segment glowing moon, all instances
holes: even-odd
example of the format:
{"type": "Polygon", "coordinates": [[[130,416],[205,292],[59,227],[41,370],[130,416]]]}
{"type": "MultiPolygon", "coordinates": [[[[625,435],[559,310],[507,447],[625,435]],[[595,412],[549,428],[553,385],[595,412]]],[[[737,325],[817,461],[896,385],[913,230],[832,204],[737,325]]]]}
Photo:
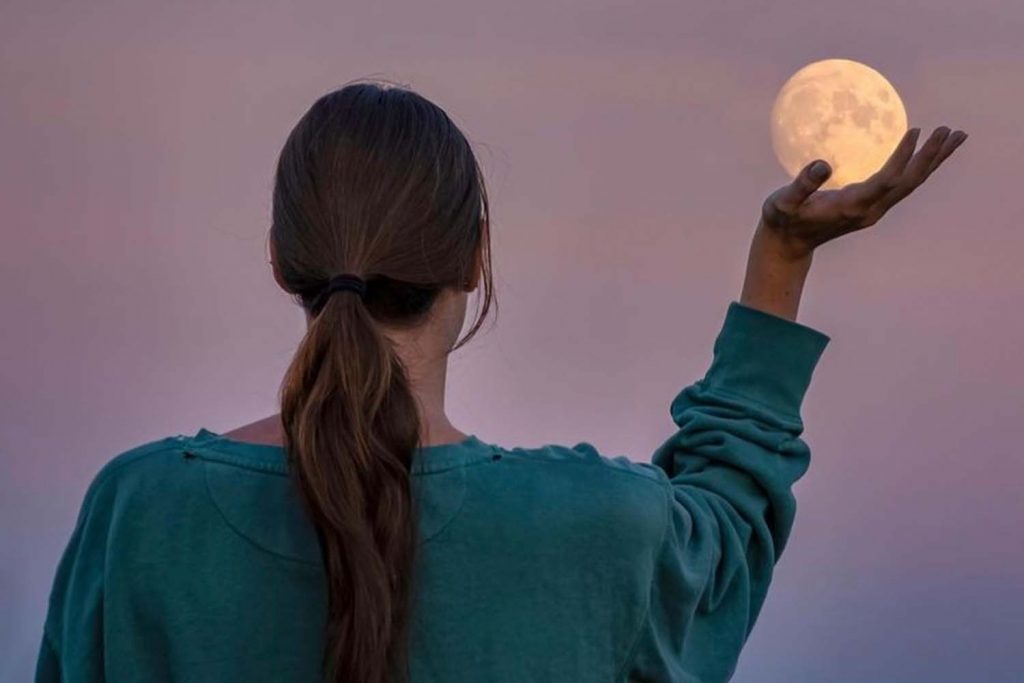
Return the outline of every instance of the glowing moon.
{"type": "Polygon", "coordinates": [[[828,59],[807,64],[791,76],[778,93],[771,112],[772,143],[778,161],[792,178],[805,166],[818,157],[827,160],[833,168],[832,176],[820,187],[834,189],[866,179],[883,165],[907,130],[907,114],[898,93],[879,72],[861,63],[844,59],[828,59]]]}

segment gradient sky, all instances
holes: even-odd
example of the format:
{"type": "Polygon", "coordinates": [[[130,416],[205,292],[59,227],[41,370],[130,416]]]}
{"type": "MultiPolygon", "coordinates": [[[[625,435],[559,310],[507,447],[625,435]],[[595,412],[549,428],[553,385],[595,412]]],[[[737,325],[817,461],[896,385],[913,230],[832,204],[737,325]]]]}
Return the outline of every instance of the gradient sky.
{"type": "Polygon", "coordinates": [[[750,237],[764,197],[789,180],[772,154],[768,117],[775,94],[789,76],[808,62],[836,56],[860,61],[880,71],[901,92],[911,126],[963,128],[971,137],[926,183],[872,228],[824,246],[817,254],[797,320],[832,336],[802,409],[812,465],[797,487],[796,526],[734,680],[739,682],[1020,681],[1024,617],[1024,510],[1016,498],[1024,475],[1024,290],[1020,114],[1024,101],[1024,6],[1015,0],[811,2],[458,1],[421,3],[117,2],[63,3],[7,0],[0,16],[0,199],[2,203],[0,387],[0,681],[27,680],[34,664],[49,587],[89,480],[110,457],[147,441],[208,428],[221,433],[274,412],[277,386],[304,328],[302,313],[273,282],[265,251],[274,163],[288,131],[318,96],[354,78],[377,76],[408,84],[447,110],[476,147],[491,193],[498,320],[454,357],[447,399],[454,424],[507,447],[590,441],[606,454],[645,460],[672,431],[668,403],[680,389],[703,376],[728,303],[739,297],[750,237]]]}

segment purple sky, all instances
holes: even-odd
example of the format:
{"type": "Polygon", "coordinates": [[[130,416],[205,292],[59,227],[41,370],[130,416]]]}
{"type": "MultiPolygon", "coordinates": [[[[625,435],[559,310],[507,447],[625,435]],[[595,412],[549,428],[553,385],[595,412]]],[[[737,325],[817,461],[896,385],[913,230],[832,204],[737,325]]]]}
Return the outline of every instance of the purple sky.
{"type": "Polygon", "coordinates": [[[1021,540],[1024,421],[1024,290],[1020,111],[1024,102],[1024,6],[1015,0],[827,2],[556,2],[361,3],[230,3],[56,3],[6,1],[0,20],[0,180],[3,223],[0,454],[0,680],[26,680],[32,668],[52,574],[91,476],[109,458],[140,443],[205,427],[222,432],[273,412],[277,385],[303,329],[302,313],[273,283],[264,250],[274,163],[288,130],[319,95],[353,78],[376,76],[406,83],[446,109],[478,149],[492,199],[498,323],[456,355],[447,400],[456,426],[509,447],[590,441],[606,454],[645,460],[672,430],[667,405],[677,391],[704,375],[726,306],[739,295],[749,239],[764,197],[788,180],[772,154],[768,116],[777,90],[807,62],[841,56],[878,69],[902,95],[911,126],[963,128],[971,137],[927,182],[874,227],[819,249],[797,320],[832,336],[803,406],[812,467],[796,487],[799,509],[794,532],[734,681],[1019,681],[1019,647],[1024,637],[1024,544],[1021,540]]]}

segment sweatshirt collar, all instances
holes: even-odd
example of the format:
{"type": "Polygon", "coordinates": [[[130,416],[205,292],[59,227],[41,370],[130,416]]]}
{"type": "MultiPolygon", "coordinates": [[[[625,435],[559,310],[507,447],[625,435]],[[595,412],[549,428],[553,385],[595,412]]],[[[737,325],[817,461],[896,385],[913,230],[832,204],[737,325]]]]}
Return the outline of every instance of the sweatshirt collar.
{"type": "MultiPolygon", "coordinates": [[[[287,475],[288,467],[285,449],[281,446],[238,441],[202,427],[194,436],[187,437],[190,445],[197,453],[213,459],[227,460],[235,464],[245,465],[250,463],[257,468],[287,475]]],[[[459,442],[419,447],[414,453],[410,473],[415,474],[427,474],[465,466],[489,460],[500,455],[500,450],[495,445],[482,441],[474,433],[459,442]]]]}

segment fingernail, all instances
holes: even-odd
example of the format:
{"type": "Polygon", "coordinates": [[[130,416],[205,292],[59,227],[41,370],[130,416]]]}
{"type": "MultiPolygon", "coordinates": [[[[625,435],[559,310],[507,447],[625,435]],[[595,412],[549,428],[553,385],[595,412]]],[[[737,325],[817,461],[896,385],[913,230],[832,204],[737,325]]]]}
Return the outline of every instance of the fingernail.
{"type": "Polygon", "coordinates": [[[812,166],[810,173],[814,180],[823,180],[828,174],[829,170],[827,164],[821,161],[816,161],[812,166]]]}

